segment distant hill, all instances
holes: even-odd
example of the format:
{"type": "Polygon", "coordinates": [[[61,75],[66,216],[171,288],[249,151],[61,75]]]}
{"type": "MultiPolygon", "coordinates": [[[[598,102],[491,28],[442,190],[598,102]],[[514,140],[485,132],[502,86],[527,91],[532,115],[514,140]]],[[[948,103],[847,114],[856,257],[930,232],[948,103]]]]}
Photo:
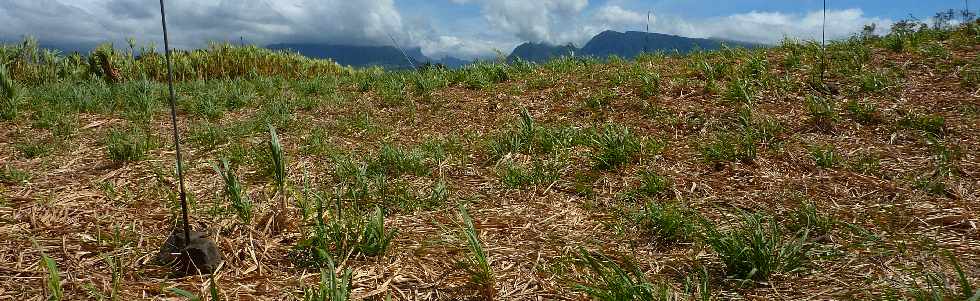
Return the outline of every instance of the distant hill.
{"type": "MultiPolygon", "coordinates": [[[[410,69],[411,65],[405,58],[401,51],[391,46],[362,46],[319,44],[285,44],[269,44],[267,48],[275,50],[289,50],[297,52],[305,56],[315,58],[329,58],[341,65],[346,65],[358,67],[379,66],[388,69],[410,69]]],[[[470,62],[452,57],[446,57],[442,59],[433,59],[425,56],[419,47],[406,49],[407,56],[411,58],[414,64],[421,65],[428,62],[434,64],[442,64],[448,67],[455,68],[469,63],[470,62]]]]}
{"type": "Polygon", "coordinates": [[[536,62],[544,62],[554,57],[569,55],[574,55],[578,50],[574,45],[558,46],[541,43],[533,43],[530,42],[519,45],[508,57],[508,61],[513,61],[519,58],[527,61],[536,62]]]}
{"type": "Polygon", "coordinates": [[[676,51],[686,53],[697,49],[710,50],[720,49],[724,45],[752,48],[762,46],[757,44],[742,42],[711,39],[691,38],[657,33],[649,33],[633,31],[622,32],[610,31],[604,31],[594,37],[579,50],[572,46],[559,46],[536,43],[525,43],[517,47],[508,59],[512,60],[519,58],[530,61],[542,62],[554,57],[564,55],[572,52],[580,56],[591,56],[603,58],[614,55],[626,58],[633,58],[645,51],[650,52],[662,51],[671,52],[676,51]]]}

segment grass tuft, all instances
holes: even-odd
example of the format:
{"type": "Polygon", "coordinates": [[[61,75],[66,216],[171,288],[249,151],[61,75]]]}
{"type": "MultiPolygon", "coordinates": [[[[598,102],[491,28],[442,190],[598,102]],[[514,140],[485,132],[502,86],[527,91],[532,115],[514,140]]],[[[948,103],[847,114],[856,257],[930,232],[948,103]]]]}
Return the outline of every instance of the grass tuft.
{"type": "Polygon", "coordinates": [[[32,159],[41,157],[45,156],[49,154],[53,151],[54,146],[50,143],[46,141],[39,140],[37,141],[30,141],[22,143],[17,143],[13,145],[16,150],[26,159],[32,159]]]}
{"type": "Polygon", "coordinates": [[[932,137],[941,138],[945,136],[947,132],[947,130],[944,117],[936,115],[909,113],[898,122],[899,126],[904,128],[916,130],[932,137]]]}
{"type": "Polygon", "coordinates": [[[791,215],[793,222],[789,227],[790,230],[800,232],[805,231],[811,236],[818,236],[826,234],[830,232],[836,223],[830,216],[819,212],[816,206],[811,202],[803,202],[791,215]]]}
{"type": "Polygon", "coordinates": [[[237,175],[227,159],[222,159],[220,165],[216,163],[212,166],[216,173],[221,177],[224,184],[224,196],[230,203],[240,221],[244,224],[248,225],[251,221],[253,214],[253,205],[245,188],[240,182],[237,175]]]}
{"type": "Polygon", "coordinates": [[[779,225],[774,220],[755,214],[743,214],[743,223],[735,228],[724,231],[720,231],[713,225],[709,223],[706,227],[706,242],[718,255],[726,267],[729,275],[737,279],[765,281],[772,274],[780,272],[792,272],[802,267],[806,258],[804,244],[807,234],[803,233],[802,238],[785,239],[779,225]]]}
{"type": "Polygon", "coordinates": [[[677,205],[673,204],[662,204],[655,202],[649,202],[640,213],[638,217],[638,223],[642,232],[651,236],[657,243],[668,244],[684,241],[691,239],[696,225],[691,215],[677,205]]]}
{"type": "Polygon", "coordinates": [[[384,210],[377,206],[373,213],[366,217],[362,216],[353,208],[344,209],[339,195],[331,196],[334,208],[329,216],[325,216],[324,200],[325,196],[315,193],[309,196],[315,202],[316,212],[312,217],[313,221],[308,221],[307,237],[299,241],[293,248],[291,255],[292,259],[299,265],[305,267],[323,267],[331,262],[334,257],[345,257],[351,255],[361,255],[371,257],[383,256],[388,250],[394,237],[398,233],[398,229],[386,229],[384,222],[384,210]],[[329,217],[329,221],[324,220],[329,217]]]}
{"type": "Polygon", "coordinates": [[[351,269],[344,269],[341,273],[339,278],[336,272],[336,268],[332,260],[327,260],[327,264],[325,268],[321,269],[320,274],[320,280],[317,287],[308,289],[304,287],[303,294],[303,301],[345,301],[349,300],[352,287],[352,275],[353,273],[351,269]]]}
{"type": "Polygon", "coordinates": [[[108,134],[104,141],[109,158],[116,162],[133,162],[142,160],[148,151],[158,147],[156,139],[142,128],[137,127],[133,127],[127,130],[110,129],[108,134]]]}
{"type": "Polygon", "coordinates": [[[0,120],[12,120],[17,117],[19,109],[19,97],[20,91],[18,86],[4,64],[0,64],[0,120]]]}
{"type": "Polygon", "coordinates": [[[472,220],[464,206],[460,204],[459,211],[462,223],[462,234],[466,242],[468,253],[464,259],[459,261],[459,265],[469,276],[470,283],[477,287],[482,297],[487,300],[493,300],[496,292],[494,287],[495,281],[495,276],[492,269],[490,260],[480,240],[472,220]]]}
{"type": "Polygon", "coordinates": [[[859,123],[865,125],[873,125],[881,122],[881,118],[880,113],[875,105],[870,103],[861,103],[851,100],[846,103],[846,108],[850,116],[855,119],[859,123]]]}
{"type": "Polygon", "coordinates": [[[25,171],[20,170],[9,165],[5,165],[3,169],[0,169],[0,183],[16,184],[27,183],[30,179],[30,175],[25,171]]]}
{"type": "Polygon", "coordinates": [[[834,124],[839,118],[833,100],[829,100],[818,96],[808,96],[806,100],[806,107],[809,114],[811,123],[819,130],[825,132],[829,132],[833,130],[834,124]]]}
{"type": "Polygon", "coordinates": [[[811,146],[809,149],[810,156],[814,159],[815,163],[818,167],[827,168],[832,168],[837,166],[842,159],[835,149],[829,146],[811,146]]]}
{"type": "Polygon", "coordinates": [[[640,175],[640,183],[638,188],[633,192],[636,194],[651,197],[669,196],[672,192],[672,181],[669,179],[653,171],[643,171],[640,175]]]}
{"type": "Polygon", "coordinates": [[[753,162],[757,156],[758,152],[756,142],[754,137],[748,133],[740,132],[732,132],[728,133],[721,133],[715,134],[712,140],[700,147],[700,152],[703,159],[707,162],[714,165],[718,165],[724,162],[739,162],[747,164],[753,162]]]}
{"type": "Polygon", "coordinates": [[[564,160],[560,159],[544,160],[534,159],[531,166],[525,166],[515,163],[511,160],[505,160],[501,162],[498,171],[498,175],[503,183],[509,187],[514,188],[521,188],[536,185],[549,184],[558,181],[567,164],[564,160]]]}
{"type": "Polygon", "coordinates": [[[590,273],[586,274],[584,283],[576,285],[575,289],[585,293],[594,300],[611,301],[644,300],[672,300],[667,286],[656,286],[648,281],[643,273],[633,265],[628,271],[603,254],[593,255],[580,247],[578,257],[586,266],[590,273]]]}
{"type": "Polygon", "coordinates": [[[271,125],[268,126],[270,136],[270,140],[267,142],[269,161],[269,165],[265,167],[268,174],[272,175],[276,185],[280,192],[280,193],[284,193],[287,178],[286,177],[286,164],[284,152],[278,135],[275,128],[271,125]]]}
{"type": "Polygon", "coordinates": [[[383,255],[388,249],[394,236],[398,233],[398,229],[385,230],[384,221],[384,212],[380,207],[376,207],[374,211],[363,225],[363,230],[357,244],[356,251],[366,256],[378,256],[383,255]]]}
{"type": "Polygon", "coordinates": [[[641,153],[643,145],[641,139],[635,136],[628,128],[612,124],[608,124],[592,138],[592,142],[593,150],[590,156],[593,162],[593,166],[598,169],[612,169],[624,164],[632,162],[641,153]]]}

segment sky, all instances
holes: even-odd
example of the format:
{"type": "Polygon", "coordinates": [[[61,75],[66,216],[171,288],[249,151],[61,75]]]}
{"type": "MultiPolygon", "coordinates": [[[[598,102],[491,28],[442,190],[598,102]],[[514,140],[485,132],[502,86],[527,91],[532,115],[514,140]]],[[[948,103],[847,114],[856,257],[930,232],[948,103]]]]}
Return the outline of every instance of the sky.
{"type": "MultiPolygon", "coordinates": [[[[715,38],[773,44],[786,38],[819,39],[823,15],[821,0],[720,0],[704,1],[682,0],[165,0],[171,39],[175,47],[184,49],[204,47],[208,41],[244,41],[260,45],[276,43],[315,43],[361,45],[391,45],[395,43],[402,47],[419,47],[426,55],[436,58],[451,56],[467,59],[491,57],[498,53],[507,54],[524,41],[584,45],[591,37],[605,30],[644,31],[649,19],[650,31],[699,38],[715,38]]],[[[0,0],[0,42],[17,42],[27,36],[34,36],[44,45],[66,49],[86,49],[102,42],[112,42],[118,47],[126,47],[126,38],[133,38],[141,45],[152,43],[162,45],[158,0],[0,0]]],[[[843,38],[858,32],[867,24],[875,23],[882,33],[896,21],[912,16],[925,20],[940,10],[963,9],[968,0],[828,0],[827,23],[827,38],[843,38]]],[[[970,9],[976,12],[980,1],[972,0],[970,9]]]]}

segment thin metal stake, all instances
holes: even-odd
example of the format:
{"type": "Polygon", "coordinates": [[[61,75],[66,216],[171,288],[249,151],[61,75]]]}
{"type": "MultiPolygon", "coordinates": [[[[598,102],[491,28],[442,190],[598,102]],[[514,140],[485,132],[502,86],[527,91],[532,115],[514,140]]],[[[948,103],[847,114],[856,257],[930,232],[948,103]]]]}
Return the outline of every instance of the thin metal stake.
{"type": "Polygon", "coordinates": [[[649,51],[648,47],[649,45],[650,24],[652,10],[648,10],[646,28],[646,32],[644,44],[644,53],[650,52],[649,51]]]}
{"type": "Polygon", "coordinates": [[[182,172],[182,161],[179,136],[177,127],[176,104],[176,99],[174,85],[174,77],[171,59],[171,54],[169,46],[169,42],[164,5],[164,0],[159,0],[164,38],[165,54],[168,72],[169,100],[173,134],[175,146],[177,169],[177,173],[179,185],[179,195],[182,212],[183,224],[184,244],[180,249],[184,249],[190,241],[190,229],[188,215],[188,208],[182,172]]]}
{"type": "Polygon", "coordinates": [[[418,70],[418,68],[411,58],[408,55],[399,45],[394,38],[390,33],[386,32],[386,33],[392,42],[395,47],[402,53],[406,61],[410,64],[413,69],[414,70],[418,70]]]}
{"type": "Polygon", "coordinates": [[[822,86],[824,84],[824,80],[826,68],[826,31],[827,1],[823,0],[823,15],[822,36],[822,40],[821,47],[822,45],[821,66],[821,73],[820,77],[822,86]]]}

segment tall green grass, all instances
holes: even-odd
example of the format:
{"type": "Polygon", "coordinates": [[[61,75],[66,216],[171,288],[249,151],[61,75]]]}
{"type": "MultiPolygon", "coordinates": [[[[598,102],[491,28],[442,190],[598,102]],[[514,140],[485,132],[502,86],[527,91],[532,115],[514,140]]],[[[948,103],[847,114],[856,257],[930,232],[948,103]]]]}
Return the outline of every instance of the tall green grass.
{"type": "Polygon", "coordinates": [[[287,179],[286,174],[286,160],[283,148],[275,127],[268,125],[270,139],[267,143],[268,154],[269,158],[269,165],[265,167],[268,173],[272,175],[276,185],[280,193],[285,193],[285,188],[287,179]]]}
{"type": "Polygon", "coordinates": [[[0,120],[12,120],[17,117],[19,110],[19,97],[20,91],[17,84],[4,64],[0,64],[0,120]]]}
{"type": "Polygon", "coordinates": [[[359,213],[356,204],[345,204],[338,193],[328,196],[318,193],[307,193],[307,198],[311,198],[315,206],[316,211],[311,220],[305,220],[306,230],[305,237],[294,246],[291,255],[295,263],[303,267],[323,267],[334,258],[345,258],[350,255],[373,257],[382,256],[389,250],[394,237],[398,234],[398,229],[388,229],[384,223],[384,212],[382,208],[376,207],[372,214],[366,216],[359,213]],[[325,198],[330,198],[334,204],[324,204],[325,198]],[[334,208],[327,213],[327,206],[334,208]]]}
{"type": "Polygon", "coordinates": [[[240,221],[247,225],[251,222],[253,213],[253,204],[245,188],[239,180],[237,175],[227,159],[222,159],[220,165],[216,163],[212,166],[216,173],[222,178],[224,185],[224,196],[230,203],[240,221]]]}
{"type": "Polygon", "coordinates": [[[496,293],[495,284],[495,276],[492,268],[490,259],[480,239],[472,219],[463,205],[459,205],[459,212],[462,223],[462,227],[461,232],[466,244],[468,253],[459,262],[460,267],[468,274],[470,283],[476,287],[483,298],[487,300],[493,300],[496,293]]]}
{"type": "MultiPolygon", "coordinates": [[[[41,48],[35,39],[28,37],[23,43],[12,45],[0,45],[0,57],[9,63],[8,69],[16,80],[32,85],[56,82],[62,80],[83,80],[95,77],[120,82],[148,79],[159,82],[167,80],[167,66],[164,56],[151,44],[134,47],[140,54],[137,58],[128,52],[115,50],[110,44],[102,44],[89,53],[64,55],[54,50],[41,48]],[[116,70],[118,77],[113,78],[104,67],[116,70]]],[[[336,75],[351,72],[349,68],[342,67],[330,60],[312,59],[295,53],[271,50],[256,46],[239,46],[226,43],[210,43],[205,49],[190,51],[173,50],[171,54],[173,62],[175,79],[179,81],[212,80],[243,78],[274,77],[297,79],[336,75]]]]}
{"type": "Polygon", "coordinates": [[[376,207],[374,213],[369,216],[362,227],[363,229],[356,248],[356,251],[367,256],[377,256],[382,255],[388,250],[392,240],[397,233],[398,229],[385,230],[384,221],[384,215],[383,211],[380,207],[376,207]]]}
{"type": "Polygon", "coordinates": [[[352,278],[353,274],[351,269],[346,269],[341,272],[339,278],[336,272],[336,267],[332,260],[327,260],[327,265],[320,272],[321,276],[317,286],[313,288],[304,288],[303,293],[303,301],[346,301],[350,299],[350,295],[352,291],[352,278]]]}

